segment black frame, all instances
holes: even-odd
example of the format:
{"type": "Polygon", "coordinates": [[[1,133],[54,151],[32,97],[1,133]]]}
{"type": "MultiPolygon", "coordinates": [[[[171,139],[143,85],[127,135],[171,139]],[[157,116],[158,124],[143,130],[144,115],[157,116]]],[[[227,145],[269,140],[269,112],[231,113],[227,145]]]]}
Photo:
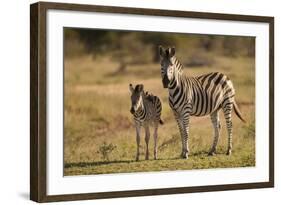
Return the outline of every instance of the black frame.
{"type": "Polygon", "coordinates": [[[135,8],[113,7],[89,5],[40,2],[39,2],[30,6],[30,199],[34,201],[43,202],[95,199],[106,198],[125,197],[185,193],[245,189],[274,187],[274,17],[257,16],[226,14],[212,13],[194,12],[167,10],[145,9],[135,8]],[[123,191],[95,193],[60,195],[47,195],[46,190],[46,171],[47,167],[46,162],[46,117],[47,113],[46,104],[47,103],[46,82],[46,14],[48,9],[52,9],[74,11],[97,12],[114,13],[178,17],[191,18],[210,19],[240,21],[259,22],[269,23],[269,43],[269,90],[270,113],[269,117],[269,181],[265,182],[249,183],[203,186],[154,189],[123,191]]]}

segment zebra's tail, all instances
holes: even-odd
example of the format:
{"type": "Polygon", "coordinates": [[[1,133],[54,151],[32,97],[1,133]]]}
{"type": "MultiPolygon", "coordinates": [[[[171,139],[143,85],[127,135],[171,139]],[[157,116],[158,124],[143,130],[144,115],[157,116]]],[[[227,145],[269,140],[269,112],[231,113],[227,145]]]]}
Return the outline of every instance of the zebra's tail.
{"type": "Polygon", "coordinates": [[[234,109],[235,113],[239,118],[239,119],[245,123],[246,123],[246,121],[242,116],[240,111],[236,102],[234,100],[233,106],[234,104],[234,109]]]}
{"type": "Polygon", "coordinates": [[[159,119],[159,123],[162,125],[165,123],[161,120],[163,119],[159,119]]]}

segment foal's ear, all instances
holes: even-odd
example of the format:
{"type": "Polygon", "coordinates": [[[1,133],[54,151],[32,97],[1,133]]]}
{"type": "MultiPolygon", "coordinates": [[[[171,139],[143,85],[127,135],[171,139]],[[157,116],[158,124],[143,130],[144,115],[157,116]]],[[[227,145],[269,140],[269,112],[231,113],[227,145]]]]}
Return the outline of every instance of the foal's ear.
{"type": "Polygon", "coordinates": [[[134,92],[134,88],[132,84],[129,84],[129,89],[132,94],[134,92]]]}
{"type": "Polygon", "coordinates": [[[138,84],[136,87],[136,91],[139,93],[141,93],[142,92],[144,88],[143,84],[138,84]]]}
{"type": "Polygon", "coordinates": [[[169,49],[169,56],[170,58],[174,56],[175,54],[175,47],[174,46],[170,48],[169,49]]]}
{"type": "Polygon", "coordinates": [[[159,53],[160,57],[162,57],[163,59],[164,55],[164,50],[162,46],[160,44],[159,47],[159,53]]]}

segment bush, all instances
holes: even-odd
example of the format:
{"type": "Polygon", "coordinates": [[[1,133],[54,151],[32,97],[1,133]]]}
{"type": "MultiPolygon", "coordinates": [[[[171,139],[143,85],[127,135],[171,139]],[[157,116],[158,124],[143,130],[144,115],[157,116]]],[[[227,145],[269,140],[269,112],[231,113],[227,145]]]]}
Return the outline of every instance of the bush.
{"type": "Polygon", "coordinates": [[[112,144],[113,143],[108,144],[105,142],[103,142],[103,144],[99,146],[99,151],[97,153],[101,154],[101,155],[103,159],[104,160],[109,161],[109,156],[117,146],[112,144]]]}

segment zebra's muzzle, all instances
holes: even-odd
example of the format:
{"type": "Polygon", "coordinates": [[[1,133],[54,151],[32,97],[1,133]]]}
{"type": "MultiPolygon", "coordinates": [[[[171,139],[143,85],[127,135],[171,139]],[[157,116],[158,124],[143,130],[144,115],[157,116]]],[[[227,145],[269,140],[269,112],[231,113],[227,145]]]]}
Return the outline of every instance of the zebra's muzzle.
{"type": "Polygon", "coordinates": [[[135,112],[134,108],[132,106],[130,110],[131,114],[134,114],[135,112]]]}
{"type": "Polygon", "coordinates": [[[167,76],[168,75],[164,75],[164,77],[162,79],[162,83],[164,88],[168,88],[169,80],[167,76]]]}

